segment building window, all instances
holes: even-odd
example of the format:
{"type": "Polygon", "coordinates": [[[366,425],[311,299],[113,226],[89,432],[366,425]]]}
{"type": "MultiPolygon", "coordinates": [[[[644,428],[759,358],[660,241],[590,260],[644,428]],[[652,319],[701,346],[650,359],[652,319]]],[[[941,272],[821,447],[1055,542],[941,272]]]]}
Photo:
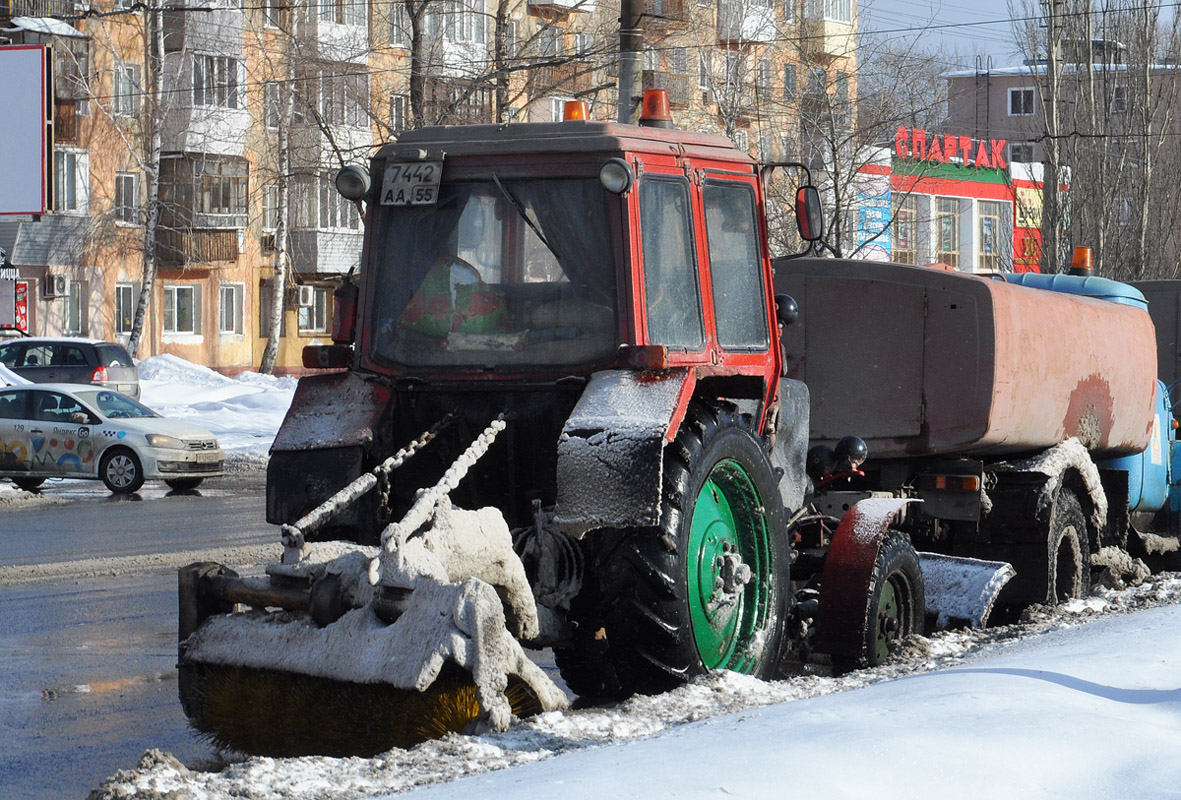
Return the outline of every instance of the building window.
{"type": "Polygon", "coordinates": [[[115,177],[115,214],[117,222],[127,224],[140,224],[138,174],[134,173],[117,173],[115,177]]]}
{"type": "Polygon", "coordinates": [[[853,8],[853,0],[805,0],[804,10],[806,18],[816,20],[823,19],[848,24],[852,24],[853,8]]]}
{"type": "Polygon", "coordinates": [[[700,50],[698,62],[698,88],[704,90],[709,90],[711,87],[711,62],[710,53],[705,50],[700,50]]]}
{"type": "Polygon", "coordinates": [[[1127,87],[1122,86],[1113,87],[1110,109],[1112,114],[1125,114],[1127,110],[1127,87]]]}
{"type": "Polygon", "coordinates": [[[654,48],[648,47],[643,50],[642,57],[642,70],[652,72],[660,70],[660,52],[654,48]]]}
{"type": "Polygon", "coordinates": [[[486,18],[482,0],[446,0],[443,5],[444,9],[444,37],[450,41],[482,44],[486,42],[486,18]]]}
{"type": "Polygon", "coordinates": [[[339,24],[362,26],[366,24],[366,12],[367,4],[350,0],[320,0],[319,17],[322,21],[339,24]]]}
{"type": "Polygon", "coordinates": [[[276,28],[286,30],[289,25],[288,21],[290,10],[290,4],[289,0],[263,0],[262,4],[265,22],[264,23],[266,27],[276,28]]]}
{"type": "Polygon", "coordinates": [[[131,334],[136,310],[135,286],[129,283],[117,283],[115,287],[115,329],[117,334],[131,334]]]}
{"type": "Polygon", "coordinates": [[[1012,252],[1011,209],[1008,203],[993,201],[978,201],[978,235],[979,247],[977,261],[977,269],[983,271],[994,271],[1003,269],[1010,265],[1012,252]]]}
{"type": "Polygon", "coordinates": [[[244,286],[240,284],[223,284],[219,288],[219,333],[241,335],[243,331],[243,308],[244,286]]]}
{"type": "Polygon", "coordinates": [[[280,114],[280,100],[279,86],[277,82],[270,81],[263,84],[264,114],[264,120],[266,128],[273,130],[277,130],[279,126],[280,114]]]}
{"type": "Polygon", "coordinates": [[[318,176],[298,176],[292,180],[292,227],[299,229],[344,230],[360,231],[361,227],[360,215],[355,203],[346,199],[337,192],[330,173],[324,173],[318,176]]]}
{"type": "Polygon", "coordinates": [[[369,90],[368,73],[354,65],[338,64],[305,70],[298,81],[299,97],[293,117],[295,122],[317,124],[321,121],[330,124],[354,127],[368,127],[369,90]],[[308,113],[314,109],[316,114],[308,113]]]}
{"type": "Polygon", "coordinates": [[[1031,142],[1010,142],[1008,146],[1009,148],[1009,161],[1019,163],[1034,163],[1034,144],[1031,142]]]}
{"type": "Polygon", "coordinates": [[[392,131],[396,133],[406,130],[408,119],[408,99],[406,95],[392,95],[390,103],[390,126],[392,131]]]}
{"type": "Polygon", "coordinates": [[[241,107],[239,88],[242,84],[239,78],[241,63],[236,59],[223,56],[203,55],[193,55],[193,102],[195,106],[208,106],[232,109],[237,109],[241,107]]]}
{"type": "Polygon", "coordinates": [[[936,237],[935,260],[952,267],[959,267],[959,224],[960,216],[959,199],[940,197],[936,199],[936,237]]]}
{"type": "Polygon", "coordinates": [[[411,41],[412,30],[409,17],[404,0],[392,0],[390,14],[390,46],[404,49],[408,49],[411,41]]]}
{"type": "Polygon", "coordinates": [[[83,284],[78,281],[70,280],[68,284],[65,312],[63,320],[63,333],[67,334],[76,335],[83,333],[82,312],[82,294],[83,284]]]}
{"type": "Polygon", "coordinates": [[[914,195],[895,195],[894,220],[892,230],[892,244],[891,259],[899,263],[914,265],[918,265],[918,198],[914,195]]]}
{"type": "Polygon", "coordinates": [[[763,99],[770,99],[772,92],[772,67],[771,62],[767,59],[761,59],[757,62],[756,73],[756,87],[759,97],[763,99]]]}
{"type": "Polygon", "coordinates": [[[141,90],[139,65],[116,62],[114,68],[112,109],[114,114],[122,116],[133,116],[139,113],[141,90]]]}
{"type": "Polygon", "coordinates": [[[1034,87],[1009,88],[1009,116],[1028,116],[1034,113],[1034,87]]]}
{"type": "Polygon", "coordinates": [[[279,186],[273,182],[263,187],[263,204],[262,227],[263,231],[272,232],[277,229],[279,218],[279,186]]]}
{"type": "Polygon", "coordinates": [[[245,227],[248,208],[247,187],[247,162],[205,159],[194,163],[197,193],[196,212],[205,217],[201,227],[245,227]]]}
{"type": "Polygon", "coordinates": [[[551,25],[546,24],[538,31],[538,51],[540,56],[547,57],[556,57],[562,55],[562,44],[560,32],[551,25]]]}
{"type": "Polygon", "coordinates": [[[796,93],[796,67],[790,64],[786,64],[783,70],[783,92],[784,98],[790,101],[795,99],[796,93]]]}
{"type": "Polygon", "coordinates": [[[827,75],[824,67],[810,67],[808,71],[808,83],[806,89],[806,93],[811,96],[815,97],[824,96],[827,92],[827,75]]]}
{"type": "Polygon", "coordinates": [[[312,287],[313,301],[310,306],[300,306],[298,314],[298,328],[300,333],[315,333],[327,331],[327,289],[322,287],[312,287]]]}
{"type": "Polygon", "coordinates": [[[197,304],[199,297],[198,287],[189,285],[165,285],[164,290],[164,314],[163,331],[167,334],[194,334],[199,331],[198,324],[197,304]]]}
{"type": "Polygon", "coordinates": [[[796,6],[797,0],[784,0],[783,8],[784,22],[787,24],[793,24],[796,20],[796,6]]]}
{"type": "Polygon", "coordinates": [[[85,213],[88,208],[88,195],[89,183],[88,157],[86,152],[61,149],[56,149],[54,153],[54,210],[61,212],[74,212],[85,213]]]}

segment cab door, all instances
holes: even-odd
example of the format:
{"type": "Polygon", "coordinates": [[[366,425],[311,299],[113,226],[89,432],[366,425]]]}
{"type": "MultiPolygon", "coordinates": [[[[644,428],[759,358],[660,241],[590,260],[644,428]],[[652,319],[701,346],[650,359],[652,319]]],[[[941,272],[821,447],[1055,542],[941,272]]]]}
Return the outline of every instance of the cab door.
{"type": "Polygon", "coordinates": [[[11,388],[0,391],[0,469],[7,470],[28,471],[30,455],[28,401],[31,393],[24,389],[11,388]]]}
{"type": "Polygon", "coordinates": [[[91,413],[74,398],[58,392],[38,390],[31,392],[30,453],[31,468],[35,471],[66,477],[93,477],[97,472],[94,449],[91,439],[91,413]],[[78,414],[84,415],[86,422],[79,422],[78,414]]]}

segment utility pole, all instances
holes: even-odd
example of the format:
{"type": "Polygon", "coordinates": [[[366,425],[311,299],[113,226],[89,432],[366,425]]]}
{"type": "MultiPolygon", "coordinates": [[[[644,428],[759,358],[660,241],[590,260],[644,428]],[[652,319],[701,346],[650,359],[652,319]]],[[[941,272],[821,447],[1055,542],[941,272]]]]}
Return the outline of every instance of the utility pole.
{"type": "Polygon", "coordinates": [[[640,10],[644,0],[620,0],[620,56],[618,76],[618,122],[623,123],[633,123],[634,111],[642,95],[642,83],[641,60],[643,34],[640,28],[640,10]]]}
{"type": "Polygon", "coordinates": [[[1061,270],[1062,260],[1060,255],[1063,211],[1059,189],[1061,181],[1059,171],[1061,154],[1060,149],[1059,95],[1061,71],[1061,14],[1064,0],[1041,0],[1047,28],[1046,86],[1043,101],[1045,125],[1043,175],[1043,200],[1041,270],[1047,273],[1057,273],[1061,270]]]}

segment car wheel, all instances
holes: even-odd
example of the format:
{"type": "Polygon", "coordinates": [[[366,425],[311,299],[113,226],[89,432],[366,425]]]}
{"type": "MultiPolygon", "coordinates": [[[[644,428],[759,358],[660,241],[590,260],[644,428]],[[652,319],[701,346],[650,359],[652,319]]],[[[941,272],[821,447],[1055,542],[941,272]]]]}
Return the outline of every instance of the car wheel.
{"type": "Polygon", "coordinates": [[[196,478],[179,478],[166,480],[165,483],[172,489],[176,491],[188,491],[196,489],[203,482],[203,478],[198,477],[196,478]]]}
{"type": "Polygon", "coordinates": [[[115,448],[104,454],[100,463],[100,476],[104,484],[112,493],[121,494],[134,493],[141,487],[144,481],[143,471],[139,458],[131,451],[124,448],[115,448]]]}
{"type": "Polygon", "coordinates": [[[18,478],[12,478],[13,483],[20,489],[31,492],[37,490],[44,482],[46,478],[18,478]]]}

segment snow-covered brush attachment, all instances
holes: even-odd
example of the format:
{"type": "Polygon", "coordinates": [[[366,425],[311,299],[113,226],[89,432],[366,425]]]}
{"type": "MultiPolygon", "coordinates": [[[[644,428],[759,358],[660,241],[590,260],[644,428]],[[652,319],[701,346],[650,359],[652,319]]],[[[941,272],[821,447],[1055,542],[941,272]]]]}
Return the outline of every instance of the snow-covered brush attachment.
{"type": "Polygon", "coordinates": [[[998,595],[1008,581],[1015,576],[1015,569],[1007,563],[929,553],[918,552],[925,589],[928,615],[935,616],[935,628],[965,627],[982,628],[986,626],[998,595]]]}
{"type": "Polygon", "coordinates": [[[450,731],[477,732],[506,729],[514,717],[565,707],[568,698],[525,654],[519,639],[536,639],[539,628],[535,601],[503,515],[493,507],[470,511],[452,507],[449,494],[505,425],[497,419],[484,431],[435,486],[423,490],[403,519],[385,528],[380,549],[346,542],[308,543],[290,536],[283,563],[267,566],[268,579],[243,579],[216,564],[195,564],[180,570],[180,695],[191,724],[217,745],[259,755],[368,755],[414,744],[450,731]],[[253,610],[231,614],[235,604],[250,605],[253,610]]]}

